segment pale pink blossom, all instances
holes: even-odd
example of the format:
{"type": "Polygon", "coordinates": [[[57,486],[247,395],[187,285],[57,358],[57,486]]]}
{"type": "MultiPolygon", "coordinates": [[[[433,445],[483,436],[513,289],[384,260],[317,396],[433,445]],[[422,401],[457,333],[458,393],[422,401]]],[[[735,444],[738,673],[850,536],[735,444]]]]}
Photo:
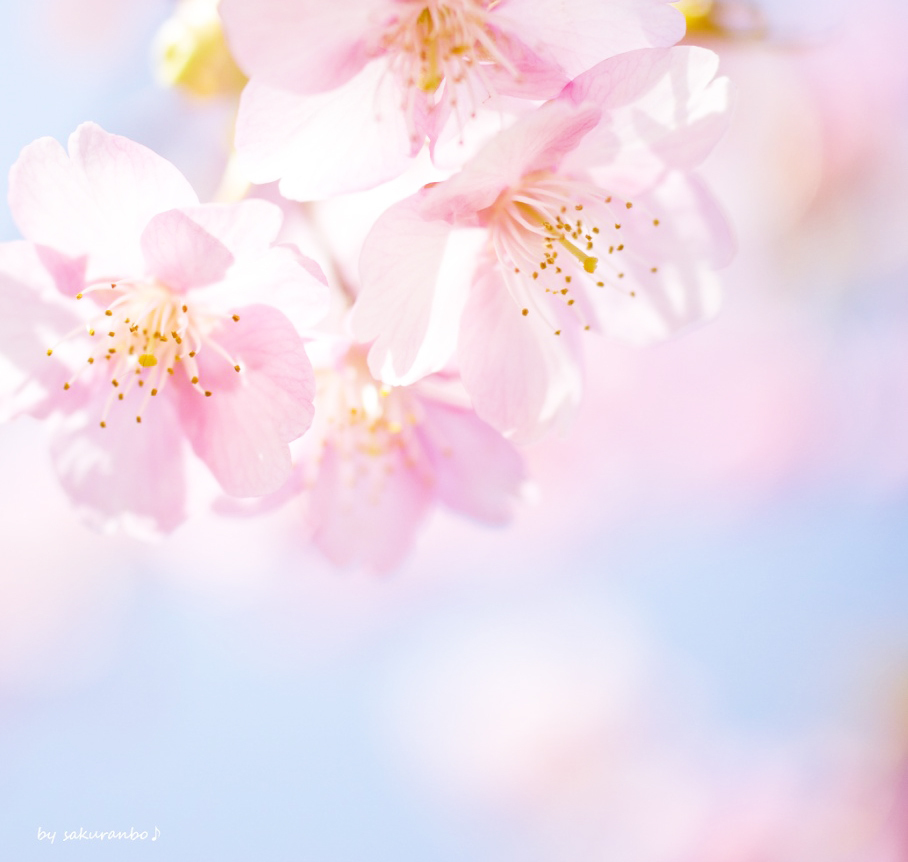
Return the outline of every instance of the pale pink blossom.
{"type": "MultiPolygon", "coordinates": [[[[748,50],[737,44],[717,43],[725,68],[733,75],[742,93],[741,112],[715,166],[717,186],[721,182],[737,225],[762,228],[766,255],[779,259],[784,275],[812,285],[821,285],[829,293],[865,284],[865,279],[893,272],[908,261],[904,226],[908,221],[908,59],[902,45],[908,28],[908,7],[898,0],[871,0],[860,5],[847,4],[837,25],[798,40],[800,51],[748,50]]],[[[816,9],[817,22],[830,13],[816,9]]]]}
{"type": "Polygon", "coordinates": [[[726,224],[705,187],[691,173],[724,129],[728,99],[725,79],[714,80],[716,55],[700,48],[644,49],[609,60],[576,79],[561,95],[498,135],[457,175],[393,206],[379,219],[365,243],[360,267],[364,287],[351,320],[357,339],[374,342],[368,358],[373,375],[391,384],[407,384],[447,366],[456,350],[460,372],[479,415],[503,432],[528,440],[563,418],[579,400],[582,383],[581,341],[585,331],[597,331],[638,345],[659,339],[715,313],[720,293],[713,269],[727,262],[732,245],[726,224]]]}
{"type": "Polygon", "coordinates": [[[427,139],[432,146],[446,134],[463,134],[481,108],[501,109],[512,101],[553,98],[568,81],[608,57],[636,48],[671,45],[684,35],[683,15],[663,0],[350,0],[337,4],[299,0],[223,0],[220,7],[231,48],[238,62],[251,79],[241,99],[236,142],[241,161],[251,180],[258,183],[281,179],[282,194],[302,201],[375,186],[400,174],[427,139]]]}
{"type": "Polygon", "coordinates": [[[333,362],[317,370],[316,420],[302,442],[299,481],[306,507],[306,524],[312,540],[331,561],[339,565],[358,564],[382,573],[396,566],[408,550],[420,525],[436,504],[490,525],[507,523],[526,477],[523,462],[518,450],[470,410],[449,399],[450,381],[427,380],[412,387],[386,387],[373,378],[366,365],[364,348],[339,342],[333,362]]]}
{"type": "Polygon", "coordinates": [[[327,290],[319,270],[292,246],[271,244],[281,225],[280,210],[264,201],[202,206],[178,169],[146,148],[86,123],[69,138],[69,154],[52,138],[41,139],[26,147],[10,174],[10,207],[26,241],[0,245],[0,296],[6,309],[0,348],[12,369],[2,391],[7,413],[59,414],[52,452],[61,482],[72,497],[100,521],[137,520],[156,529],[172,529],[184,516],[185,489],[184,452],[187,441],[228,495],[255,496],[273,492],[292,470],[288,443],[303,434],[313,419],[314,376],[297,328],[313,323],[324,311],[327,290]]]}

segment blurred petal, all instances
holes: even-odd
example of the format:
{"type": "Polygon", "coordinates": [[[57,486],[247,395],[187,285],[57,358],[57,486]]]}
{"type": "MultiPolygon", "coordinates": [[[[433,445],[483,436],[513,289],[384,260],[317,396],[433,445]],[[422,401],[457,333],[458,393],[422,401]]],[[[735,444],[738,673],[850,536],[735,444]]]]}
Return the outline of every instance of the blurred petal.
{"type": "Polygon", "coordinates": [[[309,518],[315,544],[337,565],[362,564],[380,573],[393,569],[406,553],[433,499],[430,485],[406,465],[404,457],[398,452],[379,457],[360,453],[351,464],[350,457],[327,445],[322,456],[317,478],[309,496],[309,518]]]}
{"type": "Polygon", "coordinates": [[[659,217],[659,226],[655,228],[630,218],[623,224],[628,249],[641,248],[645,253],[627,257],[622,266],[625,275],[619,291],[613,282],[597,292],[594,305],[601,329],[607,335],[631,344],[644,344],[663,339],[694,323],[706,321],[717,313],[721,302],[721,288],[712,269],[727,263],[734,249],[734,243],[726,220],[706,189],[696,178],[674,173],[652,193],[637,199],[659,217]]]}
{"type": "Polygon", "coordinates": [[[55,296],[54,285],[31,244],[20,241],[0,244],[0,422],[22,412],[44,413],[50,408],[55,396],[63,396],[62,386],[69,376],[69,370],[60,362],[59,353],[48,358],[47,351],[67,332],[79,325],[79,319],[67,310],[55,296]]]}
{"type": "Polygon", "coordinates": [[[728,128],[731,118],[729,81],[725,78],[716,78],[719,56],[705,48],[682,46],[673,48],[636,51],[602,62],[567,86],[560,98],[575,104],[594,103],[603,109],[602,121],[566,159],[565,170],[589,169],[603,184],[622,176],[640,188],[652,183],[666,168],[693,169],[702,162],[728,128]]]}
{"type": "Polygon", "coordinates": [[[511,517],[513,505],[527,476],[523,460],[516,448],[470,410],[447,405],[428,399],[421,399],[425,417],[418,430],[433,458],[436,484],[435,491],[440,501],[454,510],[490,523],[504,523],[511,517]]]}
{"type": "Polygon", "coordinates": [[[135,423],[132,415],[116,423],[116,427],[102,429],[89,413],[81,412],[66,417],[53,442],[51,453],[61,484],[74,501],[97,526],[111,526],[118,523],[128,526],[132,522],[147,530],[170,532],[185,518],[185,481],[183,469],[183,441],[173,401],[163,397],[145,413],[141,424],[135,423]]]}

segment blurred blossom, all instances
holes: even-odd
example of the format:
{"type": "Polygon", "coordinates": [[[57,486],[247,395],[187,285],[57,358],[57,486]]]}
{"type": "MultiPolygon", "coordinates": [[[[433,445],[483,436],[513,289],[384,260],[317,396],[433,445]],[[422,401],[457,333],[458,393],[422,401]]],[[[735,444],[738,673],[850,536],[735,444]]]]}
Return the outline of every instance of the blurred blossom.
{"type": "Polygon", "coordinates": [[[812,471],[818,436],[829,433],[825,424],[832,403],[818,385],[826,379],[826,342],[806,319],[777,303],[733,296],[723,311],[723,326],[709,326],[656,349],[640,352],[605,344],[589,352],[589,361],[603,369],[603,378],[582,409],[569,440],[544,442],[530,450],[532,468],[545,494],[553,482],[552,494],[585,462],[591,481],[584,483],[589,519],[604,524],[630,524],[643,513],[706,510],[724,517],[747,513],[816,476],[812,471]]]}
{"type": "Polygon", "coordinates": [[[690,845],[671,857],[671,862],[796,862],[807,859],[834,862],[900,862],[906,858],[905,760],[893,757],[884,740],[862,738],[858,736],[806,740],[802,745],[774,750],[756,748],[748,753],[751,765],[727,775],[717,787],[712,809],[701,825],[700,834],[690,845]]]}
{"type": "Polygon", "coordinates": [[[46,698],[51,700],[66,692],[82,690],[102,677],[115,661],[124,618],[130,613],[134,591],[123,561],[129,543],[99,536],[72,516],[69,502],[59,488],[43,450],[47,446],[40,428],[29,418],[0,428],[0,469],[4,478],[4,493],[0,503],[0,546],[3,550],[3,564],[0,568],[0,700],[46,698]],[[50,524],[53,540],[48,540],[50,524]]]}
{"type": "Polygon", "coordinates": [[[658,653],[622,618],[560,601],[525,605],[522,611],[467,618],[457,612],[408,641],[382,683],[379,700],[390,757],[420,787],[473,822],[492,815],[525,837],[527,858],[548,860],[618,858],[641,862],[904,862],[906,846],[906,761],[904,744],[860,730],[827,734],[819,728],[785,744],[750,738],[709,718],[703,696],[688,672],[658,653]]]}
{"type": "Polygon", "coordinates": [[[908,219],[908,63],[899,37],[908,27],[905,5],[884,0],[857,6],[852,4],[840,15],[817,11],[813,26],[782,33],[773,27],[771,12],[766,38],[744,43],[721,32],[691,32],[689,37],[719,51],[723,68],[741,90],[730,135],[721,143],[706,171],[735,217],[745,255],[757,247],[777,263],[777,281],[830,292],[861,279],[888,272],[908,261],[901,225],[908,219]]]}
{"type": "Polygon", "coordinates": [[[823,147],[818,155],[822,166],[819,186],[790,249],[802,277],[814,283],[825,278],[834,284],[889,271],[908,262],[903,225],[908,222],[908,62],[902,36],[908,29],[908,11],[904,4],[880,0],[852,7],[843,21],[822,44],[804,52],[801,63],[818,115],[823,147]]]}
{"type": "Polygon", "coordinates": [[[174,13],[161,26],[155,38],[154,48],[156,76],[161,83],[179,88],[195,96],[204,98],[218,96],[237,96],[245,85],[247,79],[236,65],[227,47],[217,10],[218,0],[180,0],[174,13]]]}
{"type": "Polygon", "coordinates": [[[612,758],[621,759],[655,723],[640,717],[648,713],[656,696],[644,653],[631,626],[617,617],[604,621],[567,602],[533,607],[522,611],[472,619],[456,613],[423,634],[418,645],[390,669],[380,700],[393,747],[414,777],[463,802],[509,808],[519,801],[524,805],[547,793],[548,782],[582,782],[587,771],[586,754],[591,746],[606,745],[612,758]]]}
{"type": "Polygon", "coordinates": [[[726,38],[760,38],[766,35],[766,24],[763,11],[758,0],[679,0],[673,4],[684,14],[687,26],[686,37],[688,41],[695,41],[706,36],[726,38]]]}
{"type": "Polygon", "coordinates": [[[430,509],[437,503],[484,523],[507,524],[526,478],[521,456],[516,448],[462,404],[455,381],[427,378],[409,387],[388,387],[371,377],[363,347],[340,344],[334,360],[317,370],[316,424],[300,445],[300,475],[306,507],[306,533],[333,562],[342,565],[354,562],[382,573],[398,566],[430,509]]]}

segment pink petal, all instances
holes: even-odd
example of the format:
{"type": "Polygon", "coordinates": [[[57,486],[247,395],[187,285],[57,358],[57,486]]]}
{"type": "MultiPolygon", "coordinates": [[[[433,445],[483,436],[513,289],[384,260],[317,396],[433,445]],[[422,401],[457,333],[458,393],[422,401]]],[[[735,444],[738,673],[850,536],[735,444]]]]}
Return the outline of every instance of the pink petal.
{"type": "Polygon", "coordinates": [[[532,172],[556,169],[567,153],[577,147],[585,135],[596,126],[600,116],[599,109],[591,105],[574,106],[563,101],[549,103],[521,118],[510,128],[497,135],[454,177],[425,191],[422,213],[425,217],[464,222],[472,215],[490,206],[503,190],[517,185],[524,176],[532,172]]]}
{"type": "Polygon", "coordinates": [[[209,336],[232,358],[230,362],[209,346],[203,346],[197,357],[201,384],[214,394],[207,398],[181,378],[174,381],[179,391],[181,421],[195,452],[206,463],[226,493],[235,496],[262,496],[278,489],[290,475],[291,463],[288,443],[302,435],[310,425],[313,417],[314,375],[300,337],[286,317],[273,308],[257,305],[238,309],[239,322],[226,321],[209,336]],[[241,372],[235,372],[232,360],[241,366],[241,372]]]}
{"type": "Polygon", "coordinates": [[[22,413],[44,415],[63,399],[62,385],[70,376],[67,366],[61,362],[60,351],[48,358],[47,352],[64,334],[78,326],[79,320],[57,296],[51,278],[42,265],[36,249],[28,242],[0,243],[0,422],[22,413]]]}
{"type": "Polygon", "coordinates": [[[137,226],[143,226],[153,214],[172,208],[197,204],[198,198],[188,181],[174,165],[151,150],[127,138],[109,133],[94,123],[84,123],[71,135],[68,144],[70,156],[83,173],[97,201],[107,210],[107,204],[117,207],[125,207],[117,215],[137,226]]]}
{"type": "Polygon", "coordinates": [[[46,246],[34,246],[37,257],[44,268],[51,277],[58,291],[67,298],[73,298],[83,289],[87,282],[86,269],[88,261],[87,257],[70,258],[54,249],[46,246]]]}
{"type": "Polygon", "coordinates": [[[463,124],[458,122],[447,101],[440,103],[428,115],[427,135],[429,139],[431,159],[434,165],[443,170],[453,173],[458,171],[476,156],[491,139],[513,124],[515,117],[535,110],[535,105],[527,100],[496,98],[493,103],[501,109],[480,111],[463,124]]]}
{"type": "Polygon", "coordinates": [[[152,217],[141,236],[141,245],[146,265],[146,271],[175,291],[185,291],[193,287],[208,285],[222,280],[234,260],[233,256],[223,244],[201,227],[185,213],[179,210],[172,210],[152,217]]]}
{"type": "Polygon", "coordinates": [[[478,231],[455,231],[444,221],[425,221],[420,214],[421,199],[418,194],[390,208],[377,222],[364,243],[360,264],[363,285],[351,317],[351,326],[355,338],[362,342],[375,341],[369,353],[369,367],[376,378],[395,385],[405,385],[444,367],[454,353],[460,315],[468,294],[471,269],[484,234],[478,231]]]}
{"type": "MultiPolygon", "coordinates": [[[[251,81],[243,92],[237,124],[236,143],[241,168],[253,182],[263,183],[281,179],[280,190],[283,195],[294,200],[316,200],[339,194],[371,188],[400,175],[407,167],[414,149],[394,77],[381,60],[370,64],[344,86],[324,94],[306,96],[251,81]]],[[[424,134],[418,131],[416,149],[422,145],[424,134]]]]}
{"type": "Polygon", "coordinates": [[[649,196],[654,210],[661,209],[668,218],[667,224],[678,237],[676,241],[686,249],[691,258],[700,258],[709,268],[720,269],[730,264],[737,250],[737,242],[729,219],[702,179],[696,174],[673,172],[649,196]]]}
{"type": "Polygon", "coordinates": [[[721,301],[720,285],[712,270],[728,263],[734,249],[734,241],[727,222],[709,193],[697,178],[674,172],[650,194],[639,197],[641,207],[658,216],[660,224],[655,229],[648,220],[641,223],[632,218],[626,219],[622,228],[628,250],[636,249],[634,255],[625,261],[622,291],[609,287],[597,292],[595,306],[600,329],[605,334],[631,344],[645,344],[666,338],[686,326],[707,320],[717,312],[721,301]],[[658,272],[650,270],[655,264],[658,272]]]}
{"type": "Polygon", "coordinates": [[[727,78],[714,78],[718,67],[718,55],[704,48],[683,47],[634,51],[601,63],[571,83],[560,98],[574,104],[593,103],[603,107],[603,117],[599,128],[590,133],[564,163],[567,170],[603,168],[602,183],[618,175],[629,178],[637,188],[644,188],[660,175],[666,165],[689,170],[702,162],[728,127],[730,120],[730,94],[727,78]]]}
{"type": "Polygon", "coordinates": [[[351,78],[368,60],[366,41],[373,15],[390,5],[386,0],[346,0],[342,3],[329,3],[304,0],[222,0],[219,8],[232,53],[245,72],[260,83],[301,93],[317,93],[338,87],[351,78]]]}
{"type": "Polygon", "coordinates": [[[670,48],[640,49],[603,61],[577,77],[564,89],[561,98],[568,99],[575,104],[592,101],[608,112],[635,105],[646,99],[648,111],[668,115],[672,109],[678,110],[682,117],[688,115],[692,104],[699,98],[715,78],[719,61],[718,55],[708,49],[692,46],[678,46],[670,48]]]}
{"type": "Polygon", "coordinates": [[[61,146],[55,139],[47,137],[35,141],[24,148],[9,173],[9,204],[14,219],[23,236],[36,243],[53,247],[74,257],[84,254],[92,247],[94,237],[109,229],[85,179],[61,146]]]}
{"type": "Polygon", "coordinates": [[[193,302],[202,301],[205,306],[226,312],[240,306],[265,302],[279,309],[293,324],[297,331],[302,332],[320,322],[329,310],[330,294],[325,277],[317,263],[301,254],[293,245],[283,244],[269,249],[259,257],[241,261],[230,270],[225,280],[207,289],[193,291],[193,302]]]}
{"type": "Polygon", "coordinates": [[[90,254],[90,273],[97,277],[118,276],[136,272],[141,262],[139,236],[150,218],[156,213],[179,206],[197,204],[198,199],[185,179],[173,165],[137,143],[106,132],[95,124],[85,123],[69,139],[69,158],[57,142],[49,138],[40,139],[25,148],[10,173],[10,205],[17,224],[25,237],[38,244],[49,246],[70,257],[90,254]]]}
{"type": "Polygon", "coordinates": [[[514,503],[526,478],[525,466],[519,450],[471,411],[424,398],[423,403],[425,418],[417,430],[433,460],[437,494],[440,500],[453,510],[489,523],[504,523],[510,519],[514,503]]]}
{"type": "Polygon", "coordinates": [[[407,551],[434,497],[430,486],[407,465],[403,455],[398,450],[384,456],[344,455],[329,444],[324,451],[315,483],[310,492],[308,501],[309,521],[315,543],[330,560],[338,565],[360,564],[380,573],[386,572],[397,566],[407,551]]]}
{"type": "Polygon", "coordinates": [[[684,15],[664,0],[551,0],[541,3],[536,0],[504,0],[492,12],[495,25],[508,34],[519,39],[533,52],[559,65],[571,79],[606,58],[639,48],[672,45],[685,35],[684,15]]]}
{"type": "Polygon", "coordinates": [[[277,238],[283,223],[283,214],[278,206],[268,201],[256,198],[250,198],[234,203],[214,203],[181,208],[182,212],[223,244],[239,262],[246,258],[257,258],[266,252],[277,238]]]}
{"type": "Polygon", "coordinates": [[[145,414],[140,425],[131,417],[120,416],[124,421],[109,422],[109,428],[101,429],[91,413],[81,412],[66,417],[52,444],[52,458],[62,486],[93,523],[104,528],[114,525],[164,532],[173,531],[185,517],[184,447],[181,430],[171,399],[161,398],[145,414]]]}
{"type": "MultiPolygon", "coordinates": [[[[551,57],[542,56],[512,34],[492,28],[496,47],[505,57],[511,69],[498,64],[490,66],[482,75],[489,82],[492,92],[501,96],[510,96],[539,101],[555,97],[569,81],[569,77],[561,66],[551,57]]],[[[495,22],[494,14],[491,21],[495,22]]]]}
{"type": "Polygon", "coordinates": [[[305,474],[298,463],[292,470],[289,478],[276,491],[262,497],[246,498],[220,496],[211,504],[212,511],[220,515],[235,517],[253,518],[277,511],[293,501],[298,500],[306,489],[305,474]]]}
{"type": "Polygon", "coordinates": [[[480,417],[517,442],[528,442],[537,438],[552,426],[565,421],[579,402],[583,383],[579,341],[575,326],[565,326],[560,335],[555,335],[550,325],[538,314],[523,315],[511,296],[497,268],[489,266],[481,270],[464,311],[458,350],[458,360],[463,382],[480,417]]]}

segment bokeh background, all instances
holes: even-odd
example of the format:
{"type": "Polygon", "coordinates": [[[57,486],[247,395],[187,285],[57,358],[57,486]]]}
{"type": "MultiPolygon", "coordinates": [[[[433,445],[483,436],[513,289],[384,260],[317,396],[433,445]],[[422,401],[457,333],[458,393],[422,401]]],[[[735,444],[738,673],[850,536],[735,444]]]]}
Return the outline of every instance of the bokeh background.
{"type": "MultiPolygon", "coordinates": [[[[56,486],[41,426],[24,419],[0,428],[0,858],[351,862],[903,862],[908,859],[908,55],[908,17],[900,1],[726,4],[689,37],[717,49],[738,90],[734,127],[705,170],[737,229],[740,253],[725,275],[728,300],[715,322],[645,352],[602,343],[591,352],[588,399],[570,434],[529,450],[536,488],[508,528],[492,530],[438,512],[399,571],[385,577],[334,569],[300,541],[300,512],[291,507],[256,520],[225,519],[203,512],[162,543],[91,533],[56,486]],[[159,828],[158,842],[63,844],[62,832],[159,828]],[[37,840],[38,828],[58,832],[54,846],[37,840]]],[[[63,140],[84,119],[139,140],[171,159],[209,196],[220,182],[232,118],[230,99],[200,100],[155,82],[150,44],[175,5],[169,0],[1,0],[0,5],[0,162],[4,174],[25,144],[45,134],[63,140]]],[[[18,237],[6,207],[0,209],[0,241],[18,237]]]]}

